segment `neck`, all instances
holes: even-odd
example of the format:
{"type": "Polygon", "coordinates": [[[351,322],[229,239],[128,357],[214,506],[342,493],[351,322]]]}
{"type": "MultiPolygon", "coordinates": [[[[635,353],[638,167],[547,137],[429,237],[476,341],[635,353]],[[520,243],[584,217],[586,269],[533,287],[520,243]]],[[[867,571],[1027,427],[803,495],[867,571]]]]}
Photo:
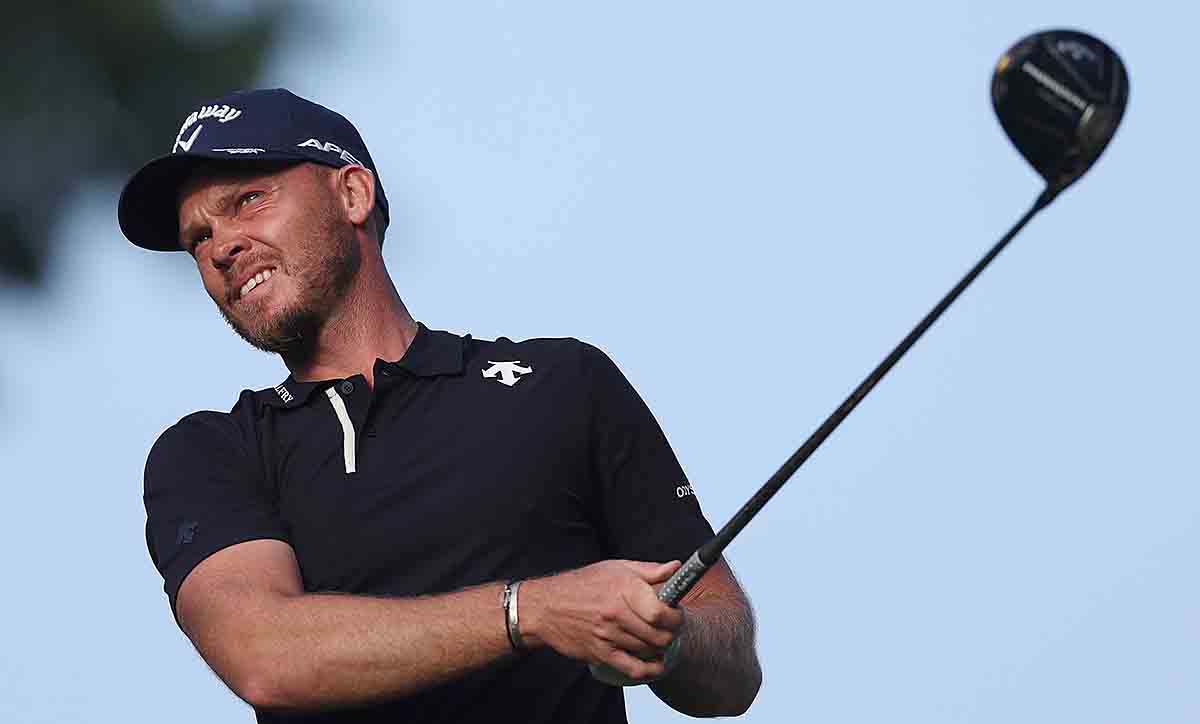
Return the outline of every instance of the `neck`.
{"type": "Polygon", "coordinates": [[[303,359],[284,356],[283,361],[297,381],[312,381],[350,377],[360,373],[372,387],[375,359],[395,361],[403,357],[417,333],[417,325],[401,299],[379,256],[366,257],[350,289],[327,319],[315,342],[303,359]]]}

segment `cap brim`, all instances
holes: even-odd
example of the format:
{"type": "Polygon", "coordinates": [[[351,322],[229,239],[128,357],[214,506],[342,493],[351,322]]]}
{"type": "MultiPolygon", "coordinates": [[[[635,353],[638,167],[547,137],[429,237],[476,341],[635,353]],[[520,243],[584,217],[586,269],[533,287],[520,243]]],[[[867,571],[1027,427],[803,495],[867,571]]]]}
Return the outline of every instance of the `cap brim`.
{"type": "Polygon", "coordinates": [[[177,202],[179,190],[197,164],[206,160],[204,156],[185,154],[175,154],[158,158],[146,164],[130,178],[121,195],[118,205],[118,220],[123,233],[135,245],[154,251],[183,251],[179,244],[177,202]]]}
{"type": "Polygon", "coordinates": [[[198,164],[215,160],[221,161],[254,162],[306,161],[312,160],[303,155],[270,150],[263,154],[252,157],[231,158],[224,155],[197,153],[177,153],[152,160],[136,172],[125,185],[118,203],[118,219],[120,227],[127,239],[137,246],[153,251],[181,251],[178,223],[178,199],[180,190],[198,164]]]}

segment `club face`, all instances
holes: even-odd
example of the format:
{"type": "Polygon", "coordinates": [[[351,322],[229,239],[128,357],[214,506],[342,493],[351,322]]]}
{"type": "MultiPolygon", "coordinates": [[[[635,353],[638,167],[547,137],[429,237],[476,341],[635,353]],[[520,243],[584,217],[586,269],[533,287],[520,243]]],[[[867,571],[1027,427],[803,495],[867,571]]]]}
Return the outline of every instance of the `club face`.
{"type": "Polygon", "coordinates": [[[1000,123],[1018,150],[1045,180],[1054,193],[1064,189],[1080,177],[1098,158],[1113,136],[1123,116],[1129,93],[1128,76],[1118,54],[1101,41],[1084,33],[1068,30],[1053,30],[1035,34],[1023,39],[1000,58],[992,82],[993,104],[1000,123]]]}

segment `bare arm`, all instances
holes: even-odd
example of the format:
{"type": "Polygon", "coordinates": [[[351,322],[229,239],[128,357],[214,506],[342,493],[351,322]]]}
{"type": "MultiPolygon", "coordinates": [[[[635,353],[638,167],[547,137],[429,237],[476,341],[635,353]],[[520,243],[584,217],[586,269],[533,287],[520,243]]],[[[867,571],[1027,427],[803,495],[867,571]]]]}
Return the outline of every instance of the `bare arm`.
{"type": "Polygon", "coordinates": [[[490,584],[443,595],[412,598],[384,598],[350,595],[304,593],[294,551],[285,543],[273,540],[257,540],[229,547],[207,558],[184,580],[176,603],[181,626],[210,666],[239,697],[260,708],[313,709],[359,704],[402,696],[482,668],[510,653],[500,606],[501,584],[490,584]]]}
{"type": "MultiPolygon", "coordinates": [[[[292,547],[278,540],[256,540],[228,547],[204,560],[186,578],[176,599],[180,624],[208,664],[237,695],[257,708],[307,710],[339,708],[401,697],[460,677],[511,654],[501,603],[502,584],[494,583],[442,595],[401,598],[305,593],[292,547]]],[[[671,632],[682,623],[682,613],[658,603],[651,586],[665,581],[680,565],[624,561],[606,561],[533,582],[521,591],[521,617],[543,622],[552,640],[532,638],[531,646],[553,645],[562,655],[609,664],[630,676],[650,677],[662,674],[662,662],[643,661],[627,652],[647,653],[670,642],[671,632]],[[632,600],[662,609],[663,621],[646,625],[628,603],[632,600]],[[538,585],[548,586],[559,605],[551,610],[536,605],[538,585]]]]}
{"type": "Polygon", "coordinates": [[[679,662],[668,676],[649,685],[657,696],[674,709],[692,716],[736,716],[745,712],[754,700],[761,684],[762,675],[754,644],[755,626],[749,602],[725,561],[721,559],[701,579],[681,602],[685,614],[679,662]]]}

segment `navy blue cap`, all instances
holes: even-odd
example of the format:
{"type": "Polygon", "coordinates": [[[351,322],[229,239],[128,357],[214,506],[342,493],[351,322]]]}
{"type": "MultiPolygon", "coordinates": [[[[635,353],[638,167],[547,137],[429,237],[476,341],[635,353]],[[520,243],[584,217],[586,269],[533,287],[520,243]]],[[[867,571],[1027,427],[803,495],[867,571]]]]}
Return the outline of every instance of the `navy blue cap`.
{"type": "Polygon", "coordinates": [[[124,235],[137,246],[156,251],[179,251],[178,192],[196,164],[206,160],[310,161],[333,167],[355,164],[371,169],[376,179],[376,204],[382,212],[385,229],[390,217],[380,176],[358,131],[345,117],[325,107],[302,98],[283,88],[232,93],[208,102],[186,116],[174,140],[170,154],[151,161],[134,174],[126,184],[118,203],[118,219],[124,235]]]}

